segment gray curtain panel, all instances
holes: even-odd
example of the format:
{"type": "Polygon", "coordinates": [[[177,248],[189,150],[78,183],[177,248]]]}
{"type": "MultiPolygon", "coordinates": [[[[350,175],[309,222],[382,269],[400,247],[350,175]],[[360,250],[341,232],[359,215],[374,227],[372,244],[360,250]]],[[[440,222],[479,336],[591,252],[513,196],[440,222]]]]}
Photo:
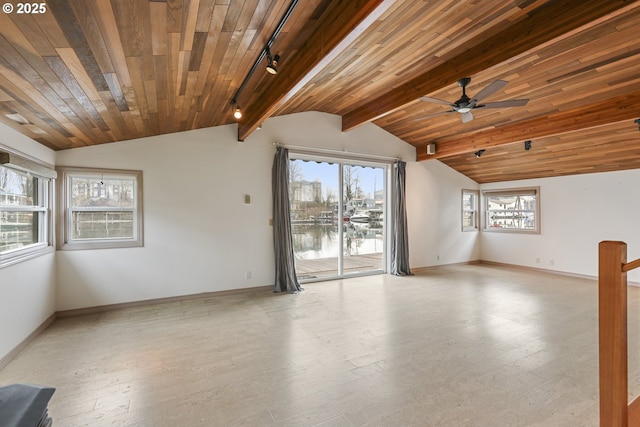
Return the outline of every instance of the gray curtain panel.
{"type": "Polygon", "coordinates": [[[406,180],[406,163],[398,160],[395,165],[395,177],[394,181],[395,189],[393,201],[394,218],[392,242],[391,267],[391,273],[399,276],[412,275],[409,265],[409,258],[408,235],[407,225],[405,184],[406,180]]]}
{"type": "Polygon", "coordinates": [[[291,227],[289,195],[289,163],[288,150],[283,147],[277,147],[272,170],[273,221],[273,230],[275,257],[275,283],[274,292],[283,292],[296,293],[304,290],[300,285],[296,276],[291,227]]]}

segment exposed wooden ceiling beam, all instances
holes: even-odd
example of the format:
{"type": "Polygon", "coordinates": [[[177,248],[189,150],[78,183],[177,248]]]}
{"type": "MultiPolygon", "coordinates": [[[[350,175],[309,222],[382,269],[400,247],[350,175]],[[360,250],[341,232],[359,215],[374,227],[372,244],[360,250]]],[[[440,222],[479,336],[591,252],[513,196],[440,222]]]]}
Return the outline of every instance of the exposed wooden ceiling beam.
{"type": "Polygon", "coordinates": [[[244,119],[239,123],[238,132],[238,140],[242,141],[283,104],[293,96],[354,41],[373,23],[398,0],[351,0],[342,2],[324,17],[317,30],[311,36],[302,49],[293,58],[287,58],[287,62],[273,82],[252,105],[245,106],[244,119]]]}
{"type": "Polygon", "coordinates": [[[637,107],[640,103],[640,91],[591,104],[546,115],[496,128],[469,134],[460,135],[453,138],[444,138],[436,142],[436,155],[426,155],[426,149],[420,150],[417,154],[418,161],[432,159],[443,158],[512,143],[516,142],[566,133],[583,129],[593,128],[626,120],[630,120],[630,126],[636,126],[632,121],[640,116],[637,107]]]}
{"type": "Polygon", "coordinates": [[[463,77],[473,75],[517,56],[607,15],[629,6],[634,2],[622,0],[575,0],[571,1],[553,1],[535,10],[522,20],[473,47],[462,50],[455,56],[444,63],[401,85],[377,97],[343,116],[343,131],[348,131],[365,123],[382,117],[421,97],[442,89],[463,77]]]}

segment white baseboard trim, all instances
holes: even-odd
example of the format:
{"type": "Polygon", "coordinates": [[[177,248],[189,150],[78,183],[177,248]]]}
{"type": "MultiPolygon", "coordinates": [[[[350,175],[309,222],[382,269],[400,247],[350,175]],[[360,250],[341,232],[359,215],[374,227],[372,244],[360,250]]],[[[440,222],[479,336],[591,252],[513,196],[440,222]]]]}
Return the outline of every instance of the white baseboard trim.
{"type": "MultiPolygon", "coordinates": [[[[580,274],[576,273],[566,272],[555,270],[546,269],[534,267],[517,265],[483,260],[479,262],[482,264],[493,265],[506,268],[513,268],[526,270],[558,275],[570,277],[580,278],[589,280],[598,281],[598,276],[580,274]]],[[[627,281],[627,286],[640,287],[640,282],[627,281]]]]}
{"type": "Polygon", "coordinates": [[[455,263],[441,264],[429,266],[417,267],[411,267],[412,273],[416,274],[425,273],[429,271],[443,267],[448,267],[464,265],[477,265],[483,262],[479,260],[475,260],[473,261],[468,261],[455,263]]]}
{"type": "Polygon", "coordinates": [[[220,296],[238,294],[243,294],[273,290],[273,286],[262,286],[258,287],[244,288],[209,292],[172,297],[168,297],[145,300],[111,304],[82,308],[56,311],[57,318],[73,317],[77,316],[100,313],[128,308],[134,308],[169,303],[203,299],[220,296]]]}
{"type": "MultiPolygon", "coordinates": [[[[476,260],[474,261],[462,262],[458,263],[442,264],[425,267],[412,268],[412,272],[419,273],[425,273],[431,270],[441,267],[449,267],[459,265],[476,265],[480,264],[491,265],[504,268],[509,268],[525,270],[570,277],[580,278],[590,280],[597,281],[598,277],[596,276],[573,273],[534,267],[512,264],[483,260],[476,260]]],[[[640,287],[640,282],[628,281],[628,286],[640,287]]]]}

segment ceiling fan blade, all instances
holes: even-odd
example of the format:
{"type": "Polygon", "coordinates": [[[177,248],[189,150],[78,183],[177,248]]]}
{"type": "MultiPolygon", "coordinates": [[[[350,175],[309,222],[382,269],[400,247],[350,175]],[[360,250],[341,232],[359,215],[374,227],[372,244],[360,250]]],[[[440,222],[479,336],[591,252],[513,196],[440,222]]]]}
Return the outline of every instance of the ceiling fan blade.
{"type": "Polygon", "coordinates": [[[424,96],[418,99],[422,100],[420,101],[435,103],[443,105],[448,105],[446,106],[454,107],[454,105],[446,101],[435,98],[427,97],[428,96],[424,96]]]}
{"type": "Polygon", "coordinates": [[[522,106],[526,105],[529,101],[529,99],[514,99],[512,100],[507,100],[487,103],[477,106],[477,108],[483,107],[484,108],[498,108],[515,107],[522,106]]]}
{"type": "Polygon", "coordinates": [[[466,112],[468,113],[461,113],[461,119],[462,123],[466,123],[472,121],[474,118],[473,114],[470,112],[466,112]]]}
{"type": "Polygon", "coordinates": [[[508,84],[508,81],[500,80],[496,80],[487,86],[475,95],[472,99],[476,103],[481,100],[488,97],[496,92],[501,89],[508,84]]]}

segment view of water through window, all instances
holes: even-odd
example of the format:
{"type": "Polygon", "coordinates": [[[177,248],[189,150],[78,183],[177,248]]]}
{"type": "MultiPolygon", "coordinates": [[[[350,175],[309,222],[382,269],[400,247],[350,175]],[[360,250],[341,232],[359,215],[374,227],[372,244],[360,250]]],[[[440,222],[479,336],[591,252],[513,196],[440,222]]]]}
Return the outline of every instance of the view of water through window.
{"type": "Polygon", "coordinates": [[[385,166],[378,167],[292,159],[290,163],[290,198],[294,251],[296,259],[296,271],[300,280],[338,277],[348,274],[364,273],[384,270],[385,190],[385,166]]]}

